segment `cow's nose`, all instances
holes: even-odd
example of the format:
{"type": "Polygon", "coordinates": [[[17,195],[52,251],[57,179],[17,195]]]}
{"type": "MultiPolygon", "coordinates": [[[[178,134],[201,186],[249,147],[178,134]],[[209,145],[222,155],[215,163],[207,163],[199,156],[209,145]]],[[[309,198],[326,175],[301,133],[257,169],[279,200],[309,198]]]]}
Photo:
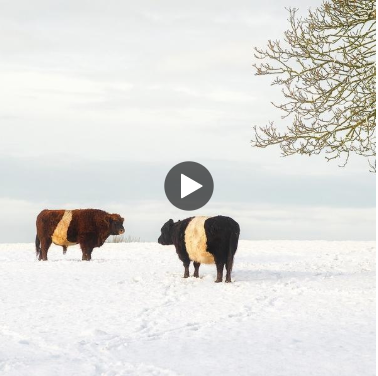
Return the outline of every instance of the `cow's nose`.
{"type": "Polygon", "coordinates": [[[120,229],[119,234],[121,234],[125,233],[125,230],[124,229],[120,229]]]}

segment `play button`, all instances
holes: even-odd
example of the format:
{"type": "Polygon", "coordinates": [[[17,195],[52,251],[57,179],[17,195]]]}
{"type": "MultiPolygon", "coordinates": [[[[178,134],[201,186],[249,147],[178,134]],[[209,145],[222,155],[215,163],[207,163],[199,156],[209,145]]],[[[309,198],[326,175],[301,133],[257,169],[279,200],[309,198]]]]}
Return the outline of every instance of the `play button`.
{"type": "Polygon", "coordinates": [[[189,211],[198,209],[204,206],[210,199],[214,189],[214,185],[212,177],[209,171],[202,165],[198,163],[189,161],[177,164],[167,174],[164,185],[166,195],[169,201],[175,206],[180,209],[189,211]]]}
{"type": "Polygon", "coordinates": [[[181,198],[183,198],[194,192],[202,187],[204,186],[191,179],[186,176],[187,175],[181,174],[181,198]]]}

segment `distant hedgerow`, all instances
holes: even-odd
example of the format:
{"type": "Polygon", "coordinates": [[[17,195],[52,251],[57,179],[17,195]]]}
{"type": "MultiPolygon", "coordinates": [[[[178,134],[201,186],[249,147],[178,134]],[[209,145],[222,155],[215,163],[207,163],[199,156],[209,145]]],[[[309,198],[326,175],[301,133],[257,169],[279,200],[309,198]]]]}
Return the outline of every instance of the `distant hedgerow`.
{"type": "Polygon", "coordinates": [[[140,237],[136,237],[129,235],[126,237],[123,235],[116,235],[109,237],[106,242],[109,243],[129,243],[140,242],[142,241],[140,237]]]}

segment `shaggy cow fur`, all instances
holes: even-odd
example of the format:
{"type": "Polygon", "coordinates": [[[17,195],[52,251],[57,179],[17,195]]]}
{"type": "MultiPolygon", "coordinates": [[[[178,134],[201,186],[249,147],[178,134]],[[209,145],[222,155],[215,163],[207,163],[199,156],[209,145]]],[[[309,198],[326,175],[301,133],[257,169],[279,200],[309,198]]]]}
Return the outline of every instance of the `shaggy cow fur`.
{"type": "Polygon", "coordinates": [[[52,243],[63,247],[63,253],[65,253],[68,246],[79,244],[82,250],[82,260],[91,260],[91,256],[93,248],[102,246],[109,235],[119,235],[124,233],[124,229],[123,224],[124,220],[119,214],[109,214],[104,211],[95,209],[61,210],[49,210],[45,209],[39,214],[36,221],[37,232],[36,241],[36,254],[39,260],[47,261],[47,253],[49,248],[52,243]]]}
{"type": "Polygon", "coordinates": [[[194,267],[194,277],[199,277],[199,268],[201,263],[215,263],[217,268],[217,278],[215,282],[222,282],[224,266],[226,266],[226,282],[231,282],[231,275],[234,256],[237,249],[240,230],[238,223],[231,218],[222,216],[214,217],[191,217],[175,223],[172,219],[165,223],[161,229],[161,235],[158,240],[159,244],[166,245],[174,245],[179,258],[183,263],[185,269],[184,278],[189,277],[189,270],[190,262],[193,261],[194,267]]]}

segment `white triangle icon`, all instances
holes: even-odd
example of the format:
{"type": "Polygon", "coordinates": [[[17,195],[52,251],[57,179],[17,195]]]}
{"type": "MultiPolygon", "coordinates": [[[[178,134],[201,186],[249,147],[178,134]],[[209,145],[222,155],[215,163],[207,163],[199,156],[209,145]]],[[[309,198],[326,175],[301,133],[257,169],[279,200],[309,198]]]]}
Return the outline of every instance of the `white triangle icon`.
{"type": "Polygon", "coordinates": [[[187,196],[204,186],[183,174],[181,174],[181,199],[187,196]]]}

